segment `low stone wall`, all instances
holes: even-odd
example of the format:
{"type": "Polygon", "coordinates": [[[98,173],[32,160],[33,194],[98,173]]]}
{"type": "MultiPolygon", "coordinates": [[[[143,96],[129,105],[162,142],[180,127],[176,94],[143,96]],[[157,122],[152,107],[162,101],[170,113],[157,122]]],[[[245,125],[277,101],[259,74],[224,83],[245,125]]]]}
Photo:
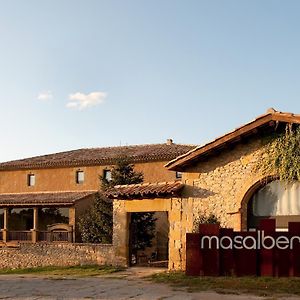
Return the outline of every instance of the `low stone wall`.
{"type": "Polygon", "coordinates": [[[60,243],[20,243],[18,247],[12,248],[4,247],[0,248],[0,268],[24,268],[44,266],[67,266],[78,265],[95,264],[102,265],[106,264],[110,265],[114,264],[113,246],[104,244],[82,244],[60,243]]]}

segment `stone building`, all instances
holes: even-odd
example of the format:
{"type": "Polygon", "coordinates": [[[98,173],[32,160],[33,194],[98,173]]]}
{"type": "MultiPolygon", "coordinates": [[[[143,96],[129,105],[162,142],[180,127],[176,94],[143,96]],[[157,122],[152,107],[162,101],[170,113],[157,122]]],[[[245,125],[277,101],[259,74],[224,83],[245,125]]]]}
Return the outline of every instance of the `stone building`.
{"type": "Polygon", "coordinates": [[[287,124],[300,124],[300,116],[289,113],[283,113],[270,109],[267,113],[203,146],[199,146],[167,163],[166,168],[171,171],[182,172],[182,181],[174,184],[169,183],[127,186],[117,186],[109,195],[114,200],[114,213],[115,219],[114,232],[115,254],[121,264],[128,264],[129,247],[128,230],[130,213],[140,211],[164,211],[168,213],[169,223],[169,269],[176,270],[185,269],[185,251],[186,233],[193,231],[195,222],[199,216],[213,214],[220,220],[221,226],[232,228],[236,230],[254,230],[260,218],[275,218],[278,230],[286,230],[288,221],[300,221],[300,186],[298,182],[285,187],[275,174],[264,174],[258,164],[259,160],[265,153],[265,139],[276,132],[283,132],[287,124]]]}
{"type": "MultiPolygon", "coordinates": [[[[196,147],[175,145],[170,142],[164,145],[136,146],[79,150],[0,164],[0,206],[4,208],[4,223],[2,231],[3,237],[7,236],[7,223],[12,207],[29,207],[33,210],[31,234],[39,231],[37,219],[40,207],[65,207],[69,209],[69,226],[74,230],[76,216],[87,203],[89,199],[98,188],[98,175],[108,176],[115,157],[124,151],[134,160],[136,170],[144,172],[144,184],[116,186],[106,194],[113,200],[113,245],[104,247],[96,246],[86,249],[65,245],[66,249],[74,249],[74,254],[67,256],[69,263],[81,261],[82,252],[91,254],[85,261],[127,266],[131,263],[130,221],[132,213],[153,212],[162,213],[167,216],[168,236],[168,266],[170,270],[184,270],[186,258],[186,233],[196,229],[198,217],[214,214],[223,226],[239,230],[254,230],[261,218],[274,218],[278,230],[286,230],[288,221],[300,221],[300,185],[298,181],[288,185],[278,181],[278,174],[266,173],[259,165],[260,160],[265,154],[267,139],[275,133],[283,133],[287,125],[300,124],[300,115],[278,112],[272,109],[252,121],[204,145],[196,147]]],[[[29,257],[33,253],[48,253],[50,248],[35,242],[37,250],[27,245],[20,249],[29,257]]],[[[58,263],[57,257],[62,255],[62,248],[57,248],[51,243],[55,257],[50,261],[58,263]]],[[[32,261],[39,261],[34,254],[32,261]]],[[[18,252],[18,259],[23,255],[18,252]]]]}
{"type": "Polygon", "coordinates": [[[100,187],[100,181],[99,176],[103,176],[109,180],[111,175],[110,171],[116,159],[123,156],[127,156],[135,166],[135,170],[143,173],[145,182],[172,181],[180,180],[181,173],[174,171],[169,171],[163,167],[168,161],[190,150],[194,146],[174,144],[170,139],[164,144],[143,145],[82,149],[0,163],[0,223],[1,227],[0,238],[4,243],[11,241],[30,241],[34,242],[41,241],[66,241],[73,242],[77,240],[76,229],[77,220],[80,215],[91,203],[100,187]]]}

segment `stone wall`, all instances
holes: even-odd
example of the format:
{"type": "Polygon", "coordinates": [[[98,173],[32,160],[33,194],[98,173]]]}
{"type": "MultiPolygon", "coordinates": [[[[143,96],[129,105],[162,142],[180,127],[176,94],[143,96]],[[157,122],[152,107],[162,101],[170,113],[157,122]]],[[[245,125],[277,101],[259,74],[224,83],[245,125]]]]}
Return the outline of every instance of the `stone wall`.
{"type": "Polygon", "coordinates": [[[193,220],[192,217],[192,203],[189,199],[183,198],[173,198],[170,204],[171,204],[169,215],[170,230],[169,235],[169,270],[185,270],[186,256],[186,233],[192,231],[193,220]]]}
{"type": "Polygon", "coordinates": [[[193,201],[193,218],[195,219],[200,215],[207,215],[211,213],[215,214],[221,222],[221,227],[231,227],[237,230],[245,229],[246,225],[247,209],[247,205],[245,197],[250,189],[256,184],[266,177],[257,168],[257,163],[259,159],[263,154],[263,144],[261,139],[254,138],[246,143],[239,144],[233,148],[224,150],[220,154],[208,158],[206,161],[202,161],[187,169],[183,179],[186,186],[184,190],[184,196],[193,201]]]}
{"type": "Polygon", "coordinates": [[[87,244],[53,243],[20,243],[18,247],[14,248],[6,248],[4,247],[0,248],[0,268],[24,268],[44,266],[67,266],[78,265],[95,264],[102,265],[106,264],[111,265],[115,265],[112,245],[87,244]]]}

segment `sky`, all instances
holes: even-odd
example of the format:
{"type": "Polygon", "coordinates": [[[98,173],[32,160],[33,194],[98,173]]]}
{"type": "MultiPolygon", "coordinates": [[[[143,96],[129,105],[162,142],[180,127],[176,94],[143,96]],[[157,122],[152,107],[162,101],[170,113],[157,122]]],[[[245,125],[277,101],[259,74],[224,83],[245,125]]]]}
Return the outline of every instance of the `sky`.
{"type": "Polygon", "coordinates": [[[158,143],[163,143],[170,137],[176,143],[201,145],[265,113],[270,106],[281,111],[300,113],[300,83],[300,1],[254,0],[52,0],[0,0],[0,136],[1,142],[0,161],[4,161],[81,148],[158,143]]]}

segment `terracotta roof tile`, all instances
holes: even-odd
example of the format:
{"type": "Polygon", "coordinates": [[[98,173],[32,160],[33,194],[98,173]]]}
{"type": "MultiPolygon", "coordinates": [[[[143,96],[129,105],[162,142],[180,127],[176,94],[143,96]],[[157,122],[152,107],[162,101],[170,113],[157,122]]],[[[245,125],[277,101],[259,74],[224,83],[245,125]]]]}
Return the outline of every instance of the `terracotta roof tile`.
{"type": "Polygon", "coordinates": [[[192,145],[185,145],[170,143],[172,144],[159,144],[137,145],[114,147],[92,148],[81,149],[57,153],[39,156],[23,159],[0,163],[0,170],[8,170],[25,169],[38,168],[61,167],[79,166],[100,165],[114,164],[116,159],[121,156],[128,156],[133,163],[152,161],[165,161],[173,159],[178,156],[183,154],[196,147],[192,145]]]}
{"type": "Polygon", "coordinates": [[[300,124],[300,115],[289,113],[280,112],[275,110],[271,108],[272,109],[268,109],[266,113],[258,117],[254,120],[246,124],[241,126],[230,132],[223,135],[208,143],[204,145],[201,145],[193,149],[188,152],[183,154],[172,160],[165,165],[169,170],[183,171],[185,167],[190,165],[194,162],[209,154],[213,153],[219,149],[231,143],[240,142],[243,138],[248,136],[252,136],[258,133],[258,129],[265,130],[271,128],[276,128],[277,124],[282,123],[295,123],[300,124]]]}
{"type": "Polygon", "coordinates": [[[18,193],[4,194],[0,194],[0,207],[11,206],[26,207],[31,206],[29,207],[36,206],[72,206],[75,202],[97,193],[97,191],[82,191],[80,192],[52,192],[30,193],[18,193]]]}
{"type": "Polygon", "coordinates": [[[175,195],[173,196],[178,196],[181,190],[184,186],[182,182],[178,181],[172,182],[148,183],[141,184],[123,185],[118,185],[106,192],[106,197],[113,199],[133,199],[148,198],[152,198],[156,197],[157,198],[170,196],[175,195]]]}

